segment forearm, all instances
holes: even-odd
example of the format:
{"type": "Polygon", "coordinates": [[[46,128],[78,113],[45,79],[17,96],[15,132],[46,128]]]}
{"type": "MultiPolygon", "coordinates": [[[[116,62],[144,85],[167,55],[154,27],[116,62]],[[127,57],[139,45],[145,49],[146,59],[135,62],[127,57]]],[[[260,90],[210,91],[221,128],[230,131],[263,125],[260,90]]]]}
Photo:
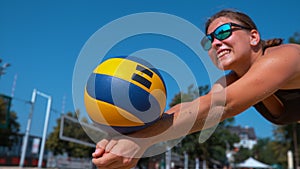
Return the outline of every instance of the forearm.
{"type": "Polygon", "coordinates": [[[98,151],[93,154],[94,157],[93,162],[102,167],[101,160],[109,159],[109,158],[113,159],[117,158],[123,161],[120,163],[124,163],[124,159],[129,162],[134,158],[139,158],[143,156],[147,149],[150,150],[146,156],[155,154],[162,150],[148,149],[152,146],[158,143],[176,139],[180,138],[194,132],[209,128],[217,124],[224,119],[223,113],[224,107],[224,99],[218,99],[218,97],[212,97],[211,93],[208,94],[200,97],[192,102],[184,103],[175,106],[165,113],[162,118],[152,125],[144,129],[128,135],[123,135],[113,138],[109,141],[107,140],[103,140],[97,144],[98,151]],[[102,157],[98,159],[97,157],[102,157]]]}
{"type": "Polygon", "coordinates": [[[141,131],[131,134],[130,137],[139,138],[148,138],[148,141],[154,144],[160,142],[175,139],[197,131],[211,127],[215,125],[222,120],[221,116],[222,112],[221,108],[217,108],[220,106],[211,106],[211,95],[205,95],[193,101],[188,103],[184,103],[177,105],[166,112],[162,118],[151,126],[141,131]]]}

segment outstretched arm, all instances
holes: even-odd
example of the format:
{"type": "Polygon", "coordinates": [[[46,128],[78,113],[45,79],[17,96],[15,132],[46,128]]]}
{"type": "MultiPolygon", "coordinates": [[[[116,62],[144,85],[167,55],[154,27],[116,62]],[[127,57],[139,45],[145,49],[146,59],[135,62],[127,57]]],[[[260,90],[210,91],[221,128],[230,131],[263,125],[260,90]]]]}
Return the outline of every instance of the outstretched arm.
{"type": "MultiPolygon", "coordinates": [[[[223,89],[222,84],[214,85],[214,86],[210,93],[197,99],[192,102],[178,104],[167,111],[160,120],[148,128],[126,136],[120,136],[119,138],[115,138],[109,141],[105,140],[100,141],[97,145],[95,153],[93,153],[93,163],[100,168],[129,168],[135,166],[139,159],[143,154],[147,148],[159,142],[177,138],[199,130],[198,128],[209,127],[218,123],[222,118],[222,110],[218,110],[218,115],[214,117],[209,117],[212,119],[208,124],[205,120],[209,110],[214,107],[215,111],[224,107],[222,105],[223,101],[215,102],[215,105],[211,107],[211,100],[213,96],[216,100],[217,96],[223,99],[224,94],[221,94],[223,89]],[[197,114],[200,111],[205,113],[197,114]],[[220,103],[220,107],[216,105],[220,103]]],[[[217,113],[211,113],[212,115],[217,113]]]]}
{"type": "MultiPolygon", "coordinates": [[[[107,141],[102,141],[97,145],[98,153],[93,154],[93,163],[99,167],[110,168],[124,168],[134,166],[137,162],[137,158],[139,158],[149,146],[159,142],[177,138],[200,130],[214,126],[224,119],[235,116],[260,101],[266,102],[272,96],[274,92],[281,88],[292,88],[299,87],[300,68],[299,49],[294,46],[282,46],[271,51],[258,59],[247,72],[240,78],[230,78],[226,77],[226,83],[216,83],[209,94],[200,97],[193,101],[188,103],[183,103],[175,106],[166,112],[166,115],[153,125],[145,129],[129,135],[123,138],[107,141]]],[[[283,113],[278,110],[277,113],[283,113]]]]}

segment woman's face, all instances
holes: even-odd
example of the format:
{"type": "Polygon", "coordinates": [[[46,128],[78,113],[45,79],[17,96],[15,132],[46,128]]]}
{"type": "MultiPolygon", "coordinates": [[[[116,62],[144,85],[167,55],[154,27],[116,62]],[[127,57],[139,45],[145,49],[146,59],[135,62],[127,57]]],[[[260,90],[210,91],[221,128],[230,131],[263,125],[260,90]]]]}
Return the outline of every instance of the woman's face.
{"type": "MultiPolygon", "coordinates": [[[[244,29],[234,29],[232,32],[231,36],[221,41],[215,38],[213,40],[211,49],[209,49],[208,53],[210,57],[213,62],[219,69],[224,70],[233,70],[238,69],[244,66],[249,66],[244,64],[247,64],[250,57],[249,56],[251,53],[250,36],[251,38],[249,31],[244,29]]],[[[241,24],[237,21],[225,17],[221,17],[216,19],[209,25],[207,32],[209,34],[211,33],[217,28],[221,25],[226,23],[233,22],[231,23],[241,24]]],[[[236,28],[233,25],[232,28],[236,28]]]]}

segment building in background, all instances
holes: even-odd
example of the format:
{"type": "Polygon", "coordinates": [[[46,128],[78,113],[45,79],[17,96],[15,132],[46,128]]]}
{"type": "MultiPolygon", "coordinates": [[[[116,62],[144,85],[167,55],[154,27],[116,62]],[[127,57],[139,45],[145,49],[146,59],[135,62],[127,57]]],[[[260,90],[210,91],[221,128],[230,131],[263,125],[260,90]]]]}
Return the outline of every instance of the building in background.
{"type": "Polygon", "coordinates": [[[239,148],[244,147],[242,148],[247,148],[251,150],[257,143],[257,139],[254,128],[252,127],[247,127],[249,126],[244,127],[238,126],[231,126],[233,127],[229,127],[229,131],[239,136],[240,140],[240,142],[234,144],[234,147],[239,148]]]}

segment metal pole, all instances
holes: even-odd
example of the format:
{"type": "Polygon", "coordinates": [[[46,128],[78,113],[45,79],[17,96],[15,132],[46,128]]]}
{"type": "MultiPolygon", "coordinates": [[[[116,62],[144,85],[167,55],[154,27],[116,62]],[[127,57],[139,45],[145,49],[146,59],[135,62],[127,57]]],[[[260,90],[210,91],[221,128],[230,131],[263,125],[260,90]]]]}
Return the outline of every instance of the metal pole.
{"type": "Polygon", "coordinates": [[[165,158],[166,160],[165,169],[171,169],[171,148],[167,147],[167,150],[165,154],[166,155],[165,158]]]}
{"type": "Polygon", "coordinates": [[[51,102],[52,100],[50,96],[43,94],[45,93],[38,92],[38,94],[44,97],[48,98],[48,100],[46,114],[44,126],[42,141],[41,146],[41,150],[39,155],[38,168],[41,168],[42,166],[43,157],[45,145],[47,132],[49,119],[51,107],[51,102]]]}
{"type": "Polygon", "coordinates": [[[195,161],[196,165],[195,163],[195,169],[200,169],[200,163],[199,158],[196,158],[195,161]]]}
{"type": "Polygon", "coordinates": [[[189,156],[188,158],[188,154],[185,150],[184,155],[184,169],[188,169],[188,162],[189,156]]]}
{"type": "Polygon", "coordinates": [[[287,159],[288,165],[288,169],[294,169],[293,158],[293,154],[291,150],[290,149],[287,153],[287,159]]]}
{"type": "Polygon", "coordinates": [[[297,123],[293,124],[293,135],[294,149],[295,163],[295,168],[297,169],[299,166],[299,159],[298,148],[297,133],[297,123]]]}
{"type": "Polygon", "coordinates": [[[31,109],[29,115],[26,129],[25,134],[23,138],[22,151],[21,157],[19,165],[21,167],[23,167],[26,154],[27,145],[28,141],[29,134],[31,123],[32,116],[34,107],[34,104],[36,96],[36,89],[34,89],[32,94],[31,105],[31,109]]]}
{"type": "Polygon", "coordinates": [[[204,169],[206,169],[206,160],[203,160],[202,167],[204,169]]]}

